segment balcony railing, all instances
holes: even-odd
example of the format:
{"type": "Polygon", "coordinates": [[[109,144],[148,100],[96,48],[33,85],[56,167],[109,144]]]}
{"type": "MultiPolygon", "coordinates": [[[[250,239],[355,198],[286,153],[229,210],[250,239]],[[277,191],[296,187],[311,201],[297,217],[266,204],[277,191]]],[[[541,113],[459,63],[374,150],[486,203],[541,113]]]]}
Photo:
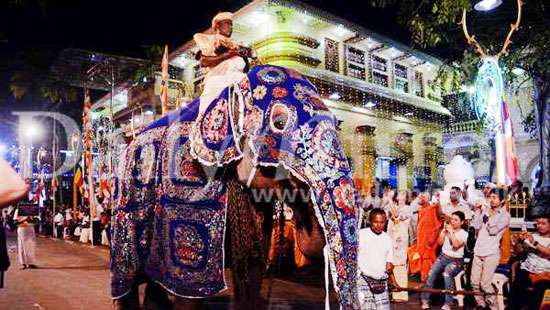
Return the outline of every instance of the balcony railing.
{"type": "Polygon", "coordinates": [[[446,134],[455,133],[472,132],[476,131],[480,129],[482,125],[478,120],[472,120],[474,121],[470,121],[455,123],[453,123],[443,129],[443,133],[446,134]]]}

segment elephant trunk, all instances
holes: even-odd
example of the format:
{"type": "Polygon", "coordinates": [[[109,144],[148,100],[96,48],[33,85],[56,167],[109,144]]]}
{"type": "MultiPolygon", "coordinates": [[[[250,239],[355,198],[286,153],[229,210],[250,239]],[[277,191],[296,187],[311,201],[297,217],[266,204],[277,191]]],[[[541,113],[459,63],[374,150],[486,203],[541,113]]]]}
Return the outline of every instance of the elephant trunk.
{"type": "Polygon", "coordinates": [[[325,238],[323,234],[320,226],[316,219],[314,219],[313,224],[312,230],[308,231],[305,227],[297,228],[297,245],[300,250],[307,258],[312,259],[319,259],[323,257],[323,249],[325,245],[325,238]]]}

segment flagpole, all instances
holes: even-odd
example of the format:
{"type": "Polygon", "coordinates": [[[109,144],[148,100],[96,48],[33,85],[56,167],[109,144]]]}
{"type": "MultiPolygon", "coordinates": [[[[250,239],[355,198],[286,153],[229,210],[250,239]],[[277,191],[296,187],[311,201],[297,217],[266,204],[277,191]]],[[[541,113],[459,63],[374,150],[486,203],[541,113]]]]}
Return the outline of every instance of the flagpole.
{"type": "MultiPolygon", "coordinates": [[[[52,152],[52,160],[53,164],[52,171],[52,179],[51,184],[52,186],[54,183],[55,174],[56,166],[56,159],[57,155],[56,146],[57,148],[56,141],[56,128],[55,119],[52,120],[53,127],[53,131],[52,152]]],[[[52,216],[55,216],[56,204],[56,196],[57,188],[54,189],[53,186],[50,187],[53,192],[52,216]]],[[[57,182],[55,182],[56,188],[57,186],[57,182]]],[[[52,225],[55,226],[55,223],[52,225]]]]}

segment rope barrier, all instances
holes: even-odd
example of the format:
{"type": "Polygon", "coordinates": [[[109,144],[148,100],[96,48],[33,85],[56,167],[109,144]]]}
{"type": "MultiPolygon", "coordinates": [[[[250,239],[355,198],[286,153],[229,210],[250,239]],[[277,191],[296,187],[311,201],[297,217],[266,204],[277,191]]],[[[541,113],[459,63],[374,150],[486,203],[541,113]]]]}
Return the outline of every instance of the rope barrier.
{"type": "Polygon", "coordinates": [[[480,291],[457,290],[453,290],[432,288],[420,288],[404,287],[400,287],[397,283],[393,274],[392,274],[389,281],[390,291],[393,292],[399,292],[403,291],[421,293],[426,292],[424,293],[438,294],[461,295],[470,295],[485,296],[494,295],[498,296],[503,294],[498,292],[492,293],[488,293],[480,291]]]}

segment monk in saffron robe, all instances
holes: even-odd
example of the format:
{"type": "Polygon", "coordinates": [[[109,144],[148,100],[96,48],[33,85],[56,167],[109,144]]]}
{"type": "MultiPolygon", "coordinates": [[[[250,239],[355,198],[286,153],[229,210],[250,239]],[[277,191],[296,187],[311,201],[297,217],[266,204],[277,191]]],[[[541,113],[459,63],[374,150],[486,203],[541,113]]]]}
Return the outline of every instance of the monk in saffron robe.
{"type": "Polygon", "coordinates": [[[438,246],[436,241],[441,227],[441,223],[438,216],[439,208],[439,204],[430,204],[428,193],[422,193],[419,197],[419,205],[420,207],[418,211],[419,218],[417,230],[416,244],[410,247],[408,252],[410,265],[410,272],[415,273],[420,272],[421,276],[421,281],[424,282],[427,280],[430,270],[437,257],[436,252],[438,246]]]}
{"type": "MultiPolygon", "coordinates": [[[[298,246],[298,232],[296,228],[296,221],[293,217],[292,209],[286,206],[284,206],[285,223],[283,229],[283,238],[286,242],[290,243],[293,248],[294,256],[294,262],[296,267],[300,268],[310,264],[311,262],[307,259],[298,246]]],[[[279,229],[279,225],[274,225],[272,232],[271,243],[268,255],[268,264],[273,265],[277,263],[277,258],[281,253],[286,250],[279,242],[280,234],[279,229]]]]}

